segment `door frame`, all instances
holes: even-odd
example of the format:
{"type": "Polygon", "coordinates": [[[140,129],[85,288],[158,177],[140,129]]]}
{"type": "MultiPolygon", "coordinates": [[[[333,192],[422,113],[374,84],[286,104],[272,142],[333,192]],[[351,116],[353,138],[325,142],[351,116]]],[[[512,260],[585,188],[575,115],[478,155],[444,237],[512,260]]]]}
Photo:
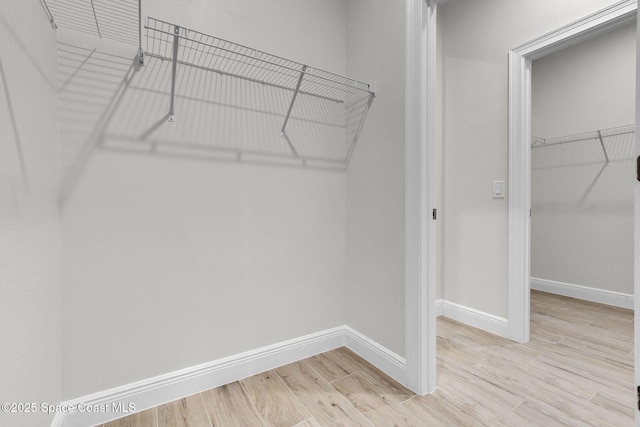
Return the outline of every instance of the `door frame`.
{"type": "Polygon", "coordinates": [[[518,342],[528,342],[530,335],[530,220],[531,198],[531,69],[532,61],[623,25],[637,19],[637,0],[624,0],[602,10],[512,49],[509,53],[509,130],[508,247],[508,306],[509,338],[518,342]]]}
{"type": "Polygon", "coordinates": [[[405,139],[405,318],[406,387],[421,395],[434,391],[436,386],[436,226],[431,213],[436,201],[436,136],[435,132],[436,84],[436,27],[438,4],[441,0],[406,0],[406,30],[405,139]]]}
{"type": "MultiPolygon", "coordinates": [[[[418,394],[430,393],[436,386],[436,305],[436,228],[434,222],[429,220],[431,209],[435,207],[436,194],[435,155],[436,146],[435,127],[436,91],[436,27],[438,4],[447,0],[406,0],[406,94],[405,153],[406,181],[405,248],[406,252],[405,298],[406,386],[418,394]]],[[[624,0],[600,11],[512,49],[509,53],[509,118],[508,145],[509,149],[508,222],[508,310],[509,338],[518,342],[528,342],[530,335],[530,242],[531,164],[530,138],[531,130],[531,65],[532,61],[622,25],[638,18],[637,0],[624,0]]],[[[640,90],[640,68],[637,75],[640,90]]],[[[636,230],[638,242],[640,231],[636,230]]],[[[640,351],[635,355],[640,360],[640,351]]],[[[637,269],[640,276],[640,264],[637,269]]]]}

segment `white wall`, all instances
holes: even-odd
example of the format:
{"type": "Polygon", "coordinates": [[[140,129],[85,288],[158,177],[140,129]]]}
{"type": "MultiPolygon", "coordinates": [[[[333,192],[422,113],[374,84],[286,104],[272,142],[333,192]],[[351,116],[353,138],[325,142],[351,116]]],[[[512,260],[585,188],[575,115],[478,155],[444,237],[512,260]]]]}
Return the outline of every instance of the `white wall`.
{"type": "Polygon", "coordinates": [[[506,180],[508,172],[507,156],[508,50],[521,44],[616,2],[611,0],[571,0],[559,2],[551,0],[531,2],[504,0],[451,0],[440,9],[443,43],[444,93],[443,97],[445,162],[444,187],[444,275],[443,296],[446,300],[498,316],[507,317],[507,199],[492,200],[491,183],[495,180],[506,180]]]}
{"type": "Polygon", "coordinates": [[[347,172],[347,324],[401,356],[405,354],[404,330],[405,326],[404,274],[404,213],[405,199],[404,152],[405,2],[347,0],[347,73],[367,81],[376,81],[378,91],[347,172]]]}
{"type": "Polygon", "coordinates": [[[532,133],[540,137],[549,138],[632,124],[635,110],[635,100],[633,94],[635,86],[635,69],[636,23],[631,23],[597,37],[533,61],[532,84],[532,133]]]}
{"type": "MultiPolygon", "coordinates": [[[[61,140],[63,155],[63,306],[64,398],[72,398],[345,324],[345,172],[341,171],[245,162],[224,155],[224,147],[245,150],[263,141],[287,149],[269,120],[249,112],[221,116],[220,100],[211,98],[204,73],[180,68],[175,123],[167,123],[169,69],[166,63],[150,57],[142,70],[134,71],[135,47],[93,39],[60,30],[61,140]],[[188,149],[207,143],[212,151],[188,149]],[[234,139],[219,140],[225,135],[243,135],[234,139]],[[168,151],[169,144],[177,145],[182,151],[168,151]]],[[[335,72],[345,73],[345,5],[343,1],[287,0],[272,1],[247,0],[228,2],[193,1],[180,6],[173,2],[148,2],[144,13],[335,72]]],[[[247,87],[226,80],[227,102],[245,93],[254,97],[234,101],[272,104],[280,101],[249,91],[247,87]]]]}
{"type": "Polygon", "coordinates": [[[40,411],[40,403],[58,404],[61,397],[59,239],[59,222],[56,199],[58,176],[56,56],[55,42],[56,36],[39,2],[3,1],[0,5],[0,234],[0,340],[2,347],[0,354],[0,402],[37,403],[37,413],[14,414],[0,413],[0,425],[23,426],[46,426],[53,417],[40,411]]]}
{"type": "MultiPolygon", "coordinates": [[[[630,134],[625,136],[609,137],[603,140],[611,161],[608,166],[604,166],[604,156],[599,141],[595,140],[532,149],[532,196],[531,273],[533,277],[624,293],[633,294],[633,228],[634,136],[630,134]]],[[[535,136],[552,138],[620,126],[634,123],[635,105],[636,27],[634,23],[534,61],[532,77],[532,129],[535,136]]]]}

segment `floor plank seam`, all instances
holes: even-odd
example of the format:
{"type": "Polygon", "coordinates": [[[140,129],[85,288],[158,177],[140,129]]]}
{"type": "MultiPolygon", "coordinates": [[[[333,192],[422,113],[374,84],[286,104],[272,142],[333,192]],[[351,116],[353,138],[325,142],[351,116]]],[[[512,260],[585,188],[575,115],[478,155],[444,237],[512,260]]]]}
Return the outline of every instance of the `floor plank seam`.
{"type": "Polygon", "coordinates": [[[357,374],[357,372],[353,372],[351,373],[346,375],[342,377],[334,379],[335,380],[327,381],[327,382],[332,385],[333,385],[333,383],[344,379],[355,375],[357,374]]]}
{"type": "Polygon", "coordinates": [[[213,427],[213,423],[210,416],[209,411],[209,410],[207,407],[206,402],[202,393],[199,393],[200,398],[204,406],[206,415],[209,422],[209,426],[212,427],[213,427]]]}
{"type": "MultiPolygon", "coordinates": [[[[402,401],[399,401],[398,399],[398,404],[401,405],[417,396],[418,395],[413,395],[415,396],[411,396],[406,399],[402,401]]],[[[434,391],[435,393],[435,390],[434,391]]]]}
{"type": "MultiPolygon", "coordinates": [[[[404,406],[405,404],[418,397],[418,395],[413,395],[415,396],[412,396],[401,403],[399,404],[404,406]]],[[[427,394],[427,396],[431,394],[435,394],[438,389],[436,386],[436,389],[432,392],[427,394]]]]}
{"type": "Polygon", "coordinates": [[[526,397],[525,397],[516,405],[509,411],[514,414],[517,409],[519,407],[526,401],[530,398],[526,397]]]}
{"type": "Polygon", "coordinates": [[[593,394],[588,400],[591,404],[592,402],[592,401],[602,390],[602,388],[598,388],[598,390],[594,393],[593,394]]]}
{"type": "Polygon", "coordinates": [[[312,410],[306,405],[303,402],[289,386],[279,373],[275,369],[274,372],[282,382],[286,388],[291,394],[293,398],[294,399],[303,407],[309,412],[310,418],[314,418],[312,410]]]}

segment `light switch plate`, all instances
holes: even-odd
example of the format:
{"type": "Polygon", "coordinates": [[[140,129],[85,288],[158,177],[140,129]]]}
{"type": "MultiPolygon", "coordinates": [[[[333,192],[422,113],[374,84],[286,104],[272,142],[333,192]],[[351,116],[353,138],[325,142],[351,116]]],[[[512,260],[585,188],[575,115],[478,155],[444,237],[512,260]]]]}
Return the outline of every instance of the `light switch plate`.
{"type": "Polygon", "coordinates": [[[493,198],[496,199],[500,199],[505,197],[504,192],[504,181],[494,181],[493,184],[493,198]]]}

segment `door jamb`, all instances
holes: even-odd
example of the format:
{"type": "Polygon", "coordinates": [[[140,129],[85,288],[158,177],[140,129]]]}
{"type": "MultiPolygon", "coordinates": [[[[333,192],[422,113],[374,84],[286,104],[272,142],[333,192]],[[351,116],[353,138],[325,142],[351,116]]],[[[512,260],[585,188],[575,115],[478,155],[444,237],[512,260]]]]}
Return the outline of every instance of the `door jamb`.
{"type": "Polygon", "coordinates": [[[436,74],[436,38],[437,0],[406,0],[406,33],[405,152],[405,177],[406,181],[405,196],[405,298],[406,387],[420,395],[432,392],[436,385],[436,303],[436,224],[431,218],[431,211],[435,206],[436,187],[435,138],[436,74]]]}

